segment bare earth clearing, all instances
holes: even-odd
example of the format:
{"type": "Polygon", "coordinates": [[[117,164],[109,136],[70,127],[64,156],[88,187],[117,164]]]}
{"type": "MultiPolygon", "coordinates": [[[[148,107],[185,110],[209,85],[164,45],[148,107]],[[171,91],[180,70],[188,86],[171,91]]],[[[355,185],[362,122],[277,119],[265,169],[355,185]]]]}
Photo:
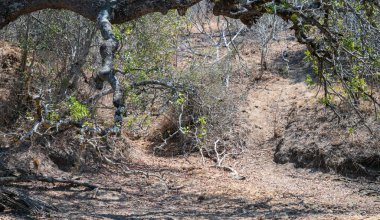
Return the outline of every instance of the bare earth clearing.
{"type": "MultiPolygon", "coordinates": [[[[120,191],[87,191],[82,188],[68,188],[58,184],[18,185],[18,188],[24,190],[34,197],[54,204],[60,211],[45,218],[84,219],[136,219],[140,218],[179,219],[373,219],[380,219],[379,182],[357,179],[348,179],[336,174],[324,173],[307,169],[295,169],[292,164],[281,165],[274,162],[273,157],[278,140],[273,138],[275,132],[281,132],[285,123],[287,115],[294,105],[306,105],[314,99],[315,93],[308,88],[298,74],[301,63],[293,63],[288,77],[283,77],[273,74],[266,74],[261,81],[251,85],[246,102],[241,108],[242,126],[250,131],[246,152],[235,159],[229,159],[226,163],[238,171],[246,179],[240,180],[232,178],[228,172],[211,167],[213,161],[206,161],[205,166],[197,154],[191,156],[157,157],[150,154],[147,149],[150,143],[142,140],[129,140],[132,150],[129,156],[131,158],[127,165],[131,170],[142,170],[151,172],[163,177],[165,181],[155,176],[147,176],[139,174],[126,174],[121,169],[106,165],[97,172],[82,174],[77,179],[108,187],[122,188],[120,191]]],[[[5,212],[0,215],[0,219],[21,219],[25,217],[5,212]]]]}

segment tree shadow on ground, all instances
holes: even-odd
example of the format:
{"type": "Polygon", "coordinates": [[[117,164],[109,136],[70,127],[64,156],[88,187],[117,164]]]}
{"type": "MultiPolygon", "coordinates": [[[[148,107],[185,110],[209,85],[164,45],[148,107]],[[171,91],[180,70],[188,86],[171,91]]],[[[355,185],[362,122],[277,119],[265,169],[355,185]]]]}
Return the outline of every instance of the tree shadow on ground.
{"type": "Polygon", "coordinates": [[[278,54],[272,61],[269,65],[274,71],[276,73],[283,77],[291,80],[295,83],[305,82],[306,76],[309,75],[315,79],[316,77],[314,73],[310,63],[305,60],[306,55],[305,54],[306,48],[298,48],[293,50],[291,49],[286,52],[286,58],[282,54],[278,54]]]}
{"type": "Polygon", "coordinates": [[[338,206],[328,206],[321,204],[308,204],[303,197],[298,195],[288,197],[285,204],[284,200],[278,201],[274,198],[258,198],[255,200],[250,200],[239,198],[233,198],[221,195],[214,195],[183,192],[179,190],[169,191],[159,184],[155,183],[145,183],[138,178],[128,178],[128,187],[123,184],[123,190],[120,192],[106,191],[85,191],[80,188],[72,188],[64,191],[60,188],[55,187],[44,190],[41,186],[37,187],[31,186],[27,189],[31,195],[41,200],[48,202],[59,208],[60,212],[51,214],[52,217],[74,219],[82,218],[95,219],[146,219],[155,218],[172,219],[185,218],[208,219],[243,218],[256,218],[275,219],[307,217],[334,213],[337,214],[343,214],[350,211],[342,207],[338,206]]]}

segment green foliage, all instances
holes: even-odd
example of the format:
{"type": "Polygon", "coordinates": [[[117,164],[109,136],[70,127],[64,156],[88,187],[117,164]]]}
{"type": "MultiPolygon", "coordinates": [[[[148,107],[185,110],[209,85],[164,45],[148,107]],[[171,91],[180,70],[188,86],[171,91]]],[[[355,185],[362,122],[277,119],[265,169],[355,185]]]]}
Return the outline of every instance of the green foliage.
{"type": "MultiPolygon", "coordinates": [[[[266,12],[270,14],[274,14],[277,9],[278,7],[278,9],[282,9],[286,10],[292,7],[292,5],[286,1],[281,1],[279,4],[271,2],[272,3],[267,3],[265,6],[266,12]]],[[[295,19],[297,19],[296,16],[295,19]]],[[[294,19],[293,15],[292,16],[294,19]]]]}
{"type": "Polygon", "coordinates": [[[265,8],[267,13],[272,14],[274,14],[275,8],[275,4],[271,3],[268,3],[265,8]]]}
{"type": "Polygon", "coordinates": [[[318,73],[318,62],[316,58],[312,54],[309,50],[306,50],[305,53],[305,58],[304,58],[306,61],[311,63],[312,65],[313,71],[316,73],[318,73]]]}
{"type": "Polygon", "coordinates": [[[88,121],[86,121],[83,123],[83,127],[85,127],[89,128],[94,126],[94,124],[88,121]]]}
{"type": "Polygon", "coordinates": [[[319,104],[320,103],[327,106],[332,104],[333,98],[333,96],[329,94],[326,94],[326,95],[320,98],[319,98],[318,102],[319,100],[319,104]]]}
{"type": "Polygon", "coordinates": [[[202,116],[198,118],[197,123],[201,126],[203,127],[207,125],[207,120],[205,116],[202,116]]]}
{"type": "Polygon", "coordinates": [[[356,76],[350,79],[349,84],[350,88],[356,93],[362,93],[367,92],[368,87],[366,81],[365,83],[365,79],[360,77],[361,76],[357,75],[356,76]]]}
{"type": "Polygon", "coordinates": [[[152,117],[148,114],[144,114],[140,115],[129,115],[126,119],[126,127],[131,130],[135,129],[140,127],[145,128],[151,125],[152,123],[152,117]]]}
{"type": "Polygon", "coordinates": [[[290,18],[290,20],[294,23],[296,23],[298,19],[298,15],[295,13],[293,13],[290,18]]]}
{"type": "Polygon", "coordinates": [[[60,120],[60,116],[58,112],[54,111],[50,111],[48,114],[48,118],[47,119],[52,122],[55,123],[59,121],[60,120]]]}
{"type": "Polygon", "coordinates": [[[183,93],[179,93],[178,96],[178,97],[175,103],[176,103],[177,106],[180,107],[186,102],[186,98],[184,94],[183,93]]]}
{"type": "Polygon", "coordinates": [[[315,83],[312,78],[310,74],[309,73],[306,77],[305,82],[307,85],[311,86],[315,84],[315,83]]]}
{"type": "Polygon", "coordinates": [[[355,128],[351,127],[350,127],[346,129],[348,130],[347,131],[350,136],[352,136],[355,132],[355,128]]]}
{"type": "Polygon", "coordinates": [[[177,16],[173,11],[164,16],[158,13],[148,15],[130,23],[114,26],[115,37],[120,40],[125,40],[125,49],[121,50],[118,61],[118,66],[122,66],[124,73],[131,73],[135,79],[142,80],[146,80],[151,76],[170,71],[173,65],[173,61],[172,57],[175,55],[177,38],[180,30],[186,25],[185,18],[177,16]]]}
{"type": "MultiPolygon", "coordinates": [[[[318,81],[324,88],[326,95],[318,101],[323,104],[330,105],[334,99],[338,103],[350,103],[357,106],[359,99],[369,100],[373,100],[375,110],[379,107],[378,102],[374,98],[369,91],[378,91],[379,79],[376,73],[379,72],[380,64],[380,50],[378,42],[379,30],[379,8],[375,6],[373,2],[355,0],[351,1],[334,0],[327,3],[331,6],[327,11],[323,6],[312,13],[301,9],[302,16],[296,12],[289,11],[286,13],[286,19],[292,21],[299,41],[306,45],[308,50],[305,53],[305,59],[312,64],[313,70],[318,77],[318,81]],[[315,16],[319,13],[325,16],[315,16]]],[[[305,81],[309,86],[315,83],[309,75],[305,81]]]]}
{"type": "Polygon", "coordinates": [[[354,39],[349,37],[348,38],[344,38],[342,41],[343,45],[347,50],[352,51],[359,49],[359,48],[355,46],[357,45],[354,39]]]}
{"type": "Polygon", "coordinates": [[[205,116],[202,116],[198,118],[197,123],[198,128],[196,129],[198,130],[197,137],[201,140],[205,138],[206,138],[207,134],[207,120],[205,116]]]}
{"type": "Polygon", "coordinates": [[[86,105],[85,105],[81,103],[74,97],[70,97],[67,103],[67,104],[69,108],[70,118],[75,121],[82,121],[90,116],[90,112],[86,105]]]}
{"type": "Polygon", "coordinates": [[[186,126],[181,128],[180,127],[181,132],[185,135],[189,135],[191,131],[190,126],[186,126]]]}
{"type": "Polygon", "coordinates": [[[25,118],[30,121],[34,121],[34,118],[33,113],[32,113],[29,111],[28,110],[25,114],[25,118]]]}

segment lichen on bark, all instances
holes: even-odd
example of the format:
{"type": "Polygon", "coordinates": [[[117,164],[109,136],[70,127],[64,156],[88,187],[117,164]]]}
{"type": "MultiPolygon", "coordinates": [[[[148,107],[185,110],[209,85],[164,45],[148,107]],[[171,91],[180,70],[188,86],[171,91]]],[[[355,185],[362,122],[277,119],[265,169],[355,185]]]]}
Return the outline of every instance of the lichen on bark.
{"type": "Polygon", "coordinates": [[[112,29],[112,25],[110,21],[113,10],[115,6],[116,0],[108,0],[100,12],[97,19],[98,26],[101,32],[103,38],[103,42],[100,48],[100,52],[102,59],[102,66],[99,72],[94,79],[96,88],[101,90],[103,87],[104,81],[107,81],[112,86],[113,92],[113,104],[116,109],[114,119],[114,127],[110,131],[115,133],[119,133],[122,125],[122,120],[125,110],[124,97],[122,87],[119,81],[116,77],[113,68],[113,64],[115,53],[119,45],[118,41],[114,35],[112,29]]]}

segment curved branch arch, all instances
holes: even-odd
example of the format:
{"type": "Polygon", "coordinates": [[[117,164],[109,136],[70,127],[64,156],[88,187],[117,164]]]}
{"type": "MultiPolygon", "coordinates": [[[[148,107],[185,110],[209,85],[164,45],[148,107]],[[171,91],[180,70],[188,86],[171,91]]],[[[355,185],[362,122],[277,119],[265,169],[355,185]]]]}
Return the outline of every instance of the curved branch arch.
{"type": "MultiPolygon", "coordinates": [[[[53,0],[55,1],[47,0],[4,0],[0,2],[0,29],[12,21],[16,20],[19,16],[43,9],[63,9],[72,11],[81,15],[95,22],[98,16],[98,15],[107,4],[107,0],[53,0]]],[[[156,12],[166,13],[168,10],[173,9],[188,8],[202,0],[125,0],[118,0],[115,4],[111,21],[113,23],[121,23],[135,19],[149,13],[156,12]]]]}
{"type": "MultiPolygon", "coordinates": [[[[106,5],[108,1],[106,0],[21,0],[2,0],[0,3],[0,29],[2,28],[22,15],[36,11],[46,9],[63,9],[75,12],[95,22],[99,13],[106,5]]],[[[136,19],[144,15],[155,12],[160,12],[165,14],[172,9],[177,9],[181,16],[190,7],[202,1],[203,0],[116,0],[113,10],[113,16],[111,16],[111,23],[116,24],[122,23],[136,19]]],[[[271,0],[257,0],[253,1],[229,0],[211,0],[214,4],[213,10],[215,15],[224,15],[233,18],[242,20],[244,24],[251,25],[254,20],[261,16],[265,11],[262,6],[266,3],[273,1],[271,0]]]]}

